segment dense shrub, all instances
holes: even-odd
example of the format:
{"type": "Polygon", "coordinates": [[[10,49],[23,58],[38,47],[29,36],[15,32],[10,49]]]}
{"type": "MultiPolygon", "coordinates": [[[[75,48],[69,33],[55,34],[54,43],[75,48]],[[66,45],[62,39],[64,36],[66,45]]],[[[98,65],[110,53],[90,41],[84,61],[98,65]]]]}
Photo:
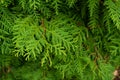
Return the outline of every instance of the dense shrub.
{"type": "Polygon", "coordinates": [[[0,0],[0,66],[0,79],[5,80],[110,80],[113,78],[113,74],[114,69],[120,65],[120,25],[120,0],[0,0]]]}

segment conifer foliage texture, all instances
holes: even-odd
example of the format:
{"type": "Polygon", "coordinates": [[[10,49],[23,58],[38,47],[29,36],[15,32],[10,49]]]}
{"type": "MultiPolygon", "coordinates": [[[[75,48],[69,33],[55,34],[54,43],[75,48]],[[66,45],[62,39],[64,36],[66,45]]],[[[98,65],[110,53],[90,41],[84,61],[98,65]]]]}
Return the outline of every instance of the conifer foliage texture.
{"type": "Polygon", "coordinates": [[[58,80],[111,80],[114,78],[113,73],[114,69],[120,65],[120,0],[0,0],[0,80],[58,80]]]}

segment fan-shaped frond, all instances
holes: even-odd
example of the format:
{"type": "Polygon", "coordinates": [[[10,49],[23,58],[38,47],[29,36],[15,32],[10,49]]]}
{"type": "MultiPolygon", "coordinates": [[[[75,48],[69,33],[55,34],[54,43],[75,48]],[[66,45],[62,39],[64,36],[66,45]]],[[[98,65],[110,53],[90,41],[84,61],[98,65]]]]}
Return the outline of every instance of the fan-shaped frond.
{"type": "Polygon", "coordinates": [[[13,32],[14,36],[13,39],[15,46],[16,51],[15,49],[14,51],[17,56],[20,55],[22,55],[26,57],[26,59],[30,59],[28,58],[31,57],[36,58],[37,54],[40,54],[42,52],[43,48],[44,45],[45,47],[45,42],[42,36],[43,35],[41,30],[40,26],[35,25],[34,22],[31,17],[26,17],[26,18],[21,20],[21,19],[16,20],[16,23],[13,27],[13,32]],[[29,26],[29,30],[28,28],[29,26]]]}
{"type": "Polygon", "coordinates": [[[90,27],[95,28],[97,25],[98,27],[99,14],[98,15],[99,11],[99,0],[88,0],[88,7],[90,15],[89,13],[90,17],[90,19],[89,23],[90,27]]]}
{"type": "Polygon", "coordinates": [[[119,24],[120,20],[120,10],[119,5],[116,4],[118,3],[111,1],[113,0],[106,0],[104,5],[107,7],[109,14],[108,14],[113,21],[115,25],[116,25],[119,30],[120,28],[120,22],[119,24]]]}

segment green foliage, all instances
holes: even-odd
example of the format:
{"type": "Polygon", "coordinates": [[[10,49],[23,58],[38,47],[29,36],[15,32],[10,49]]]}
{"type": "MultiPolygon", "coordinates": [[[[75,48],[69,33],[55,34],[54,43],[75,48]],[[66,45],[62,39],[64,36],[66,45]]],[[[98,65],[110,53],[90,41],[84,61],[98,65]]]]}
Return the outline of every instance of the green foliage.
{"type": "Polygon", "coordinates": [[[119,17],[120,13],[120,11],[119,13],[120,9],[119,9],[120,5],[119,7],[120,2],[118,1],[113,2],[112,0],[108,0],[104,2],[106,3],[103,5],[108,6],[106,8],[108,9],[109,15],[111,19],[112,19],[114,23],[117,27],[119,30],[120,28],[119,29],[120,24],[119,22],[120,20],[120,15],[119,17]]]}
{"type": "Polygon", "coordinates": [[[60,0],[0,0],[0,79],[5,80],[89,80],[111,80],[113,77],[112,72],[113,74],[114,69],[120,65],[120,36],[119,29],[120,31],[120,1],[118,0],[60,0]]]}
{"type": "Polygon", "coordinates": [[[99,22],[99,7],[100,3],[99,5],[99,0],[88,0],[88,7],[89,11],[90,15],[89,13],[90,17],[90,22],[89,23],[90,27],[92,27],[93,28],[98,26],[99,22]]]}

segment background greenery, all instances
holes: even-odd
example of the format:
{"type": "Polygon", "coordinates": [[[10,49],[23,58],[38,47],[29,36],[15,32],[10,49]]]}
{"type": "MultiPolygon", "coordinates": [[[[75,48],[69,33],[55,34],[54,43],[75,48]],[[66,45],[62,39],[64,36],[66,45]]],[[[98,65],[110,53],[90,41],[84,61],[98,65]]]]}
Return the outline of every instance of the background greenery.
{"type": "Polygon", "coordinates": [[[3,80],[112,80],[113,74],[114,69],[120,65],[120,0],[0,0],[0,79],[3,80]]]}

